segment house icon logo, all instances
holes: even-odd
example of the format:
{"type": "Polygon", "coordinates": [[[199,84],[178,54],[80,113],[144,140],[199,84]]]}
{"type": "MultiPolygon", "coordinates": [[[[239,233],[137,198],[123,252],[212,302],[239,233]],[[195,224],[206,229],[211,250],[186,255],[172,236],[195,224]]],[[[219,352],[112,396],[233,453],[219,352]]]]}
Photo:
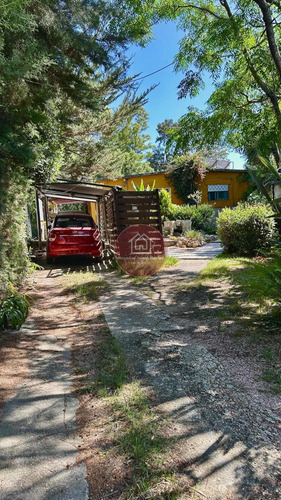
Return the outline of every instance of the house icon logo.
{"type": "Polygon", "coordinates": [[[147,276],[155,274],[161,267],[165,259],[165,248],[163,236],[157,229],[152,226],[141,224],[136,224],[127,227],[120,233],[115,242],[114,249],[114,254],[117,264],[128,274],[134,276],[147,276]]]}
{"type": "Polygon", "coordinates": [[[153,245],[153,240],[146,234],[142,234],[138,233],[132,237],[129,241],[130,247],[130,252],[132,257],[137,256],[143,256],[147,257],[152,255],[153,245]]]}

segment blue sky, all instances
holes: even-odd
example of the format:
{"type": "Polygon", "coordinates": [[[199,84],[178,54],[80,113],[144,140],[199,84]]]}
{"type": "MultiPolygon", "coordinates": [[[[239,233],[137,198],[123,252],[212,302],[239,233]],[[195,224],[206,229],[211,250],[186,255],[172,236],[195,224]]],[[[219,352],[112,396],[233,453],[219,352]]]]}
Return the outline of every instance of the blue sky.
{"type": "MultiPolygon", "coordinates": [[[[177,87],[183,77],[183,73],[176,73],[171,65],[162,71],[146,78],[140,81],[140,91],[143,91],[155,84],[160,84],[149,94],[149,101],[145,107],[149,115],[149,122],[148,132],[154,143],[157,135],[156,128],[158,123],[163,122],[165,119],[170,118],[176,121],[186,112],[188,106],[195,106],[200,109],[204,109],[206,102],[212,91],[212,84],[207,80],[205,89],[194,99],[189,98],[178,100],[177,95],[177,87]]],[[[157,24],[154,29],[154,40],[144,48],[138,47],[132,47],[129,51],[129,55],[133,57],[132,64],[129,74],[134,74],[141,73],[140,76],[144,76],[157,70],[173,61],[178,49],[178,42],[182,37],[183,33],[177,30],[176,24],[172,22],[157,24]]],[[[242,168],[244,161],[237,153],[229,152],[229,159],[234,161],[235,168],[242,168]]]]}

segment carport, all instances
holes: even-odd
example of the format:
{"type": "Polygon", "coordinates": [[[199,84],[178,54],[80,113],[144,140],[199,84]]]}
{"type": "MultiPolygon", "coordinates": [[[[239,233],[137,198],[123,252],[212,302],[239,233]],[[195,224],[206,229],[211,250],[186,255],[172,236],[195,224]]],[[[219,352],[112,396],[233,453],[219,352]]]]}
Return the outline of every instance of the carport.
{"type": "MultiPolygon", "coordinates": [[[[36,212],[38,233],[39,245],[39,249],[42,250],[42,243],[46,238],[48,230],[49,218],[48,201],[52,200],[58,203],[79,203],[83,202],[88,204],[88,210],[92,216],[94,211],[96,215],[95,217],[97,223],[99,226],[99,209],[93,209],[93,206],[97,208],[104,199],[104,195],[108,193],[112,190],[112,186],[101,184],[76,181],[70,180],[59,179],[55,182],[36,185],[36,212]]],[[[122,188],[116,187],[117,190],[122,188]]]]}
{"type": "Polygon", "coordinates": [[[36,209],[38,233],[39,245],[39,249],[42,250],[42,243],[46,239],[47,235],[49,220],[48,205],[48,200],[52,200],[58,203],[70,203],[81,202],[88,203],[88,211],[94,218],[99,228],[103,242],[104,248],[114,251],[114,247],[116,239],[121,232],[127,227],[132,225],[143,224],[149,225],[157,229],[162,233],[162,228],[158,190],[150,191],[123,191],[120,186],[111,186],[100,183],[92,183],[61,179],[59,179],[55,182],[36,185],[36,209]]]}

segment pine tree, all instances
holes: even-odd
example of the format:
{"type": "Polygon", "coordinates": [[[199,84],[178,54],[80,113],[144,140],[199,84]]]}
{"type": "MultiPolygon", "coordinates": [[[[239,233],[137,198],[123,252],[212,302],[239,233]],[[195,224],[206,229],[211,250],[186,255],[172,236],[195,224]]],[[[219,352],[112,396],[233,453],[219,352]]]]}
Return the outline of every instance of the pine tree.
{"type": "Polygon", "coordinates": [[[56,173],[65,157],[66,131],[74,127],[86,115],[102,116],[115,95],[126,91],[128,84],[126,77],[127,64],[125,54],[128,43],[139,41],[144,43],[150,35],[149,5],[138,0],[131,1],[73,0],[15,0],[8,2],[1,0],[0,8],[0,151],[0,282],[5,283],[25,269],[23,233],[19,228],[23,228],[24,208],[13,218],[15,207],[24,207],[27,187],[31,180],[49,180],[56,173]],[[13,249],[13,260],[8,258],[13,249]]]}

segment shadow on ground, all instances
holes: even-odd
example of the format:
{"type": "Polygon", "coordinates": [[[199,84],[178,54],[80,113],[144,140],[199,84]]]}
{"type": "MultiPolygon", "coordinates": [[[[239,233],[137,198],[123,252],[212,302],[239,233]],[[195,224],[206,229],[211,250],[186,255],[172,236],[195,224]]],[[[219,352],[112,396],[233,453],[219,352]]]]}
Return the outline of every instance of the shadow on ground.
{"type": "MultiPolygon", "coordinates": [[[[119,282],[112,280],[111,295],[101,300],[102,308],[111,331],[121,344],[133,369],[134,376],[152,389],[156,396],[156,408],[172,418],[175,427],[170,438],[175,438],[179,455],[182,461],[181,471],[193,481],[204,496],[211,499],[279,499],[281,494],[280,485],[281,474],[280,461],[280,404],[274,396],[266,398],[262,395],[260,397],[234,381],[224,362],[228,355],[237,366],[247,357],[242,355],[246,342],[236,350],[235,334],[232,329],[230,336],[228,329],[233,327],[234,317],[227,311],[222,326],[217,316],[224,306],[224,290],[206,286],[202,289],[175,290],[173,281],[178,270],[173,269],[150,280],[146,292],[155,293],[155,298],[161,301],[161,309],[139,291],[147,285],[121,287],[119,282]],[[167,291],[171,287],[176,295],[168,297],[167,291]],[[226,355],[218,359],[217,353],[226,355]]],[[[193,277],[194,270],[191,263],[189,277],[193,277]]],[[[244,378],[253,373],[244,371],[244,378]]],[[[245,364],[250,361],[248,356],[245,364]]]]}
{"type": "MultiPolygon", "coordinates": [[[[227,332],[218,329],[214,312],[222,308],[222,295],[220,290],[206,290],[202,297],[196,292],[179,291],[165,311],[171,315],[175,322],[178,317],[180,330],[157,330],[159,324],[167,325],[169,318],[148,300],[143,301],[142,294],[129,284],[117,278],[117,291],[122,284],[122,300],[113,293],[106,298],[112,321],[116,323],[118,340],[125,352],[135,380],[153,391],[151,405],[162,415],[168,416],[165,443],[172,452],[177,465],[176,474],[188,479],[191,489],[179,499],[206,497],[211,500],[280,499],[280,450],[272,416],[240,390],[228,376],[223,366],[212,354],[220,354],[219,345],[227,346],[227,332]],[[138,331],[139,324],[152,320],[154,329],[147,323],[145,331],[138,331]],[[122,306],[127,319],[117,328],[122,306]],[[208,349],[203,346],[205,338],[209,339],[208,349]]],[[[131,478],[127,473],[130,456],[118,477],[117,462],[121,459],[113,455],[108,461],[108,451],[115,445],[99,435],[89,448],[89,441],[81,445],[70,441],[76,424],[74,415],[77,405],[69,394],[69,354],[63,344],[71,340],[74,356],[83,358],[81,379],[86,382],[95,362],[97,349],[104,336],[92,328],[94,313],[97,309],[97,303],[81,304],[63,290],[57,278],[80,273],[105,273],[112,271],[111,262],[94,263],[90,258],[61,258],[53,265],[44,265],[44,279],[39,276],[36,291],[36,309],[33,313],[38,333],[47,337],[40,353],[32,351],[33,376],[28,385],[22,387],[6,411],[6,424],[3,437],[3,468],[7,472],[5,500],[28,498],[37,500],[54,498],[80,500],[81,479],[80,470],[75,465],[77,448],[88,457],[93,451],[98,457],[92,472],[93,488],[101,483],[108,484],[107,496],[114,499],[120,498],[120,478],[124,489],[131,478]],[[68,480],[70,470],[71,491],[62,487],[68,480]],[[83,332],[87,334],[84,344],[82,340],[83,332]]],[[[98,422],[99,404],[89,391],[87,399],[94,425],[98,422]]],[[[154,292],[159,288],[163,307],[165,303],[164,289],[166,281],[160,276],[159,287],[154,279],[154,292]]],[[[164,271],[169,280],[182,276],[180,270],[164,271]]],[[[116,427],[115,439],[127,439],[123,427],[116,427]]],[[[171,500],[178,497],[155,494],[153,498],[171,500]]],[[[98,492],[91,495],[92,500],[108,497],[98,492]]],[[[85,421],[85,433],[90,432],[85,421]]],[[[194,277],[194,269],[188,276],[194,277]]],[[[111,329],[114,334],[114,323],[111,329]]]]}
{"type": "Polygon", "coordinates": [[[67,274],[75,273],[80,272],[84,272],[103,273],[108,271],[112,271],[114,265],[112,259],[108,256],[101,260],[86,256],[66,256],[57,258],[54,263],[50,264],[46,262],[45,256],[35,259],[34,262],[40,266],[44,269],[48,271],[48,278],[53,278],[67,274]]]}

